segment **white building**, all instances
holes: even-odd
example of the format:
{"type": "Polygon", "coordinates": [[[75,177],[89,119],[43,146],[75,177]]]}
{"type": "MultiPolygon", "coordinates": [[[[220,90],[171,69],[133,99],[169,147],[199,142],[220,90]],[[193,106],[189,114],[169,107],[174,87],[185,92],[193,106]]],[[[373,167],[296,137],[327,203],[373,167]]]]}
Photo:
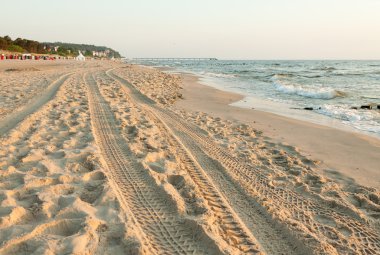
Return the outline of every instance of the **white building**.
{"type": "Polygon", "coordinates": [[[79,54],[75,59],[79,61],[85,61],[86,59],[82,54],[80,50],[79,53],[79,54]]]}

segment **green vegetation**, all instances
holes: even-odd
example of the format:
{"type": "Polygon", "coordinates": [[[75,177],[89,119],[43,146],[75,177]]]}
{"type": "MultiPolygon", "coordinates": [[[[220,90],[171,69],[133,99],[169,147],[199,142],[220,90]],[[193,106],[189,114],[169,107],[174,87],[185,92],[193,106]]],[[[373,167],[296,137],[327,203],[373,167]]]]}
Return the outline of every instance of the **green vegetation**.
{"type": "Polygon", "coordinates": [[[21,47],[17,45],[11,44],[13,45],[8,46],[7,49],[8,51],[15,52],[23,53],[25,50],[21,47]]]}
{"type": "Polygon", "coordinates": [[[42,54],[47,53],[43,45],[36,41],[19,38],[15,39],[17,40],[13,40],[8,36],[4,36],[6,37],[0,37],[0,49],[5,50],[13,51],[14,52],[18,52],[22,53],[23,52],[34,53],[38,53],[42,54]]]}
{"type": "Polygon", "coordinates": [[[110,48],[103,46],[99,46],[83,44],[78,44],[68,43],[57,42],[53,43],[44,43],[47,47],[52,48],[59,46],[58,51],[58,52],[65,51],[69,50],[72,54],[74,51],[77,55],[80,50],[84,56],[92,57],[93,56],[93,52],[97,52],[105,55],[101,57],[109,57],[110,58],[112,57],[119,58],[121,57],[120,53],[110,48]]]}
{"type": "Polygon", "coordinates": [[[103,57],[112,58],[110,57],[120,58],[121,56],[118,52],[110,48],[103,46],[99,46],[82,44],[64,43],[60,42],[52,43],[41,43],[36,41],[19,38],[12,40],[9,36],[0,37],[0,50],[6,50],[14,52],[27,53],[50,54],[55,54],[66,57],[69,56],[74,57],[78,55],[81,50],[82,54],[88,57],[93,57],[95,52],[95,57],[103,57]]]}

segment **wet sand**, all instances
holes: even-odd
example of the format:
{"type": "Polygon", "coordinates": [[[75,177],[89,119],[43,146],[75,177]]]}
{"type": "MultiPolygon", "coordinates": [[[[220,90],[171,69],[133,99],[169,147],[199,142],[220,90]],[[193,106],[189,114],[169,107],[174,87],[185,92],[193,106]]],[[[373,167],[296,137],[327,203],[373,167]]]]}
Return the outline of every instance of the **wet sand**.
{"type": "Polygon", "coordinates": [[[276,142],[293,146],[297,148],[302,154],[310,156],[322,165],[317,169],[322,173],[330,177],[347,184],[354,182],[376,188],[380,188],[380,140],[373,137],[315,124],[308,122],[293,119],[270,113],[252,109],[246,109],[228,105],[245,98],[241,95],[219,90],[199,83],[198,78],[190,75],[183,75],[184,78],[183,93],[185,100],[178,101],[176,105],[180,109],[205,112],[217,117],[241,122],[249,124],[258,129],[263,131],[264,135],[276,142]]]}

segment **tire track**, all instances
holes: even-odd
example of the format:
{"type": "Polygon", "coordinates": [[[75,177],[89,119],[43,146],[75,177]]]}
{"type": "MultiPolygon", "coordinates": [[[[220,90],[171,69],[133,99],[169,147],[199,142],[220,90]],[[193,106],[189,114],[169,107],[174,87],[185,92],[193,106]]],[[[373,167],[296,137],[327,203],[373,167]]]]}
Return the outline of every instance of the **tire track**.
{"type": "MultiPolygon", "coordinates": [[[[220,176],[220,170],[221,166],[211,158],[206,155],[185,136],[181,133],[177,132],[172,129],[179,123],[173,122],[162,114],[161,107],[158,111],[158,106],[150,107],[154,103],[149,99],[145,98],[125,81],[112,74],[108,75],[127,87],[126,95],[131,95],[136,100],[143,101],[144,104],[139,105],[150,115],[162,132],[161,133],[166,135],[171,144],[177,149],[177,154],[186,165],[186,170],[199,188],[204,198],[208,203],[213,213],[222,220],[218,223],[227,230],[232,227],[236,229],[238,227],[245,229],[245,225],[241,221],[229,204],[233,205],[234,208],[239,208],[240,214],[242,214],[245,222],[250,228],[254,230],[254,237],[258,239],[262,249],[269,254],[305,254],[306,248],[301,244],[295,245],[296,241],[287,237],[283,234],[284,229],[274,225],[270,218],[266,216],[258,204],[246,195],[244,190],[240,189],[239,185],[231,185],[232,181],[220,176]],[[216,180],[217,186],[212,182],[216,180]]],[[[235,239],[235,246],[247,247],[248,246],[240,244],[246,242],[247,236],[241,235],[239,231],[235,231],[235,235],[232,235],[226,238],[235,239]]],[[[241,250],[245,255],[245,251],[241,250]]],[[[249,233],[251,231],[245,230],[249,233]]]]}
{"type": "Polygon", "coordinates": [[[244,182],[247,189],[251,190],[253,194],[258,194],[263,198],[272,201],[276,201],[276,206],[282,209],[284,208],[289,211],[296,220],[308,227],[310,232],[316,234],[325,242],[333,246],[339,253],[346,254],[380,254],[380,238],[376,232],[363,222],[339,212],[339,209],[333,209],[334,205],[331,207],[321,205],[311,199],[306,199],[295,192],[271,185],[270,180],[257,169],[253,169],[240,162],[235,158],[230,155],[227,151],[220,147],[210,138],[197,131],[198,127],[192,125],[182,120],[173,112],[162,110],[164,113],[162,117],[186,136],[202,150],[213,158],[222,163],[224,167],[228,170],[238,179],[244,182]]]}
{"type": "Polygon", "coordinates": [[[132,158],[132,154],[126,143],[117,129],[117,123],[109,105],[102,96],[92,75],[86,75],[85,80],[88,87],[88,91],[92,123],[97,143],[101,150],[112,180],[116,185],[117,191],[123,200],[122,202],[128,210],[128,215],[132,217],[138,228],[143,240],[144,251],[148,254],[222,254],[213,240],[206,235],[203,230],[195,221],[183,218],[179,216],[175,203],[168,196],[162,188],[158,187],[155,181],[143,167],[132,158]]]}
{"type": "MultiPolygon", "coordinates": [[[[243,254],[249,254],[250,251],[257,252],[257,249],[253,243],[260,243],[265,253],[270,254],[297,254],[297,247],[289,242],[286,237],[280,234],[281,229],[268,229],[269,224],[268,220],[263,220],[263,215],[260,211],[261,217],[253,216],[252,211],[252,205],[250,199],[241,193],[237,195],[237,189],[231,186],[230,180],[223,182],[223,185],[215,185],[212,179],[215,179],[215,174],[210,174],[211,171],[218,172],[220,168],[218,164],[215,164],[214,160],[202,154],[198,147],[192,146],[191,141],[178,132],[174,132],[161,118],[156,117],[155,121],[157,125],[168,138],[172,146],[175,146],[178,156],[185,165],[187,172],[198,187],[204,199],[208,201],[208,205],[215,216],[221,220],[218,223],[224,235],[222,237],[233,246],[238,247],[243,254]],[[248,219],[250,228],[255,230],[255,237],[250,237],[251,233],[242,222],[230,205],[238,206],[241,211],[250,211],[245,213],[244,218],[248,219]],[[222,187],[231,194],[228,202],[226,199],[226,191],[223,196],[220,191],[222,187]],[[255,241],[256,237],[261,242],[255,241]],[[232,198],[236,202],[231,202],[232,198]],[[248,206],[245,201],[249,201],[248,206]]],[[[156,115],[149,109],[145,109],[152,116],[156,115]]]]}
{"type": "MultiPolygon", "coordinates": [[[[361,220],[353,218],[345,214],[339,212],[335,205],[319,205],[319,201],[305,198],[293,191],[277,187],[271,185],[270,179],[261,173],[259,169],[254,169],[246,165],[230,155],[228,151],[220,147],[200,129],[194,125],[188,123],[179,116],[170,110],[164,109],[156,105],[125,80],[114,74],[109,75],[126,86],[127,86],[135,100],[146,105],[162,119],[181,140],[188,150],[199,158],[203,158],[200,162],[206,162],[204,158],[208,156],[221,164],[227,175],[238,180],[243,184],[244,188],[250,192],[252,197],[257,196],[261,202],[268,200],[277,202],[271,205],[281,210],[287,210],[295,220],[307,227],[309,232],[318,237],[307,235],[300,238],[316,252],[323,252],[322,245],[326,249],[331,252],[336,249],[339,253],[346,254],[380,254],[380,238],[377,232],[373,230],[370,226],[361,220]]],[[[255,236],[261,241],[267,239],[260,239],[260,233],[254,232],[255,236]]],[[[211,174],[215,181],[223,179],[211,174]]],[[[279,234],[274,230],[273,234],[279,234]]],[[[229,194],[224,193],[227,198],[229,194]]],[[[261,243],[265,247],[265,244],[261,243]]]]}
{"type": "MultiPolygon", "coordinates": [[[[225,199],[220,193],[199,164],[187,150],[185,146],[181,142],[160,119],[149,109],[143,105],[139,105],[151,119],[160,130],[162,134],[166,137],[170,144],[176,148],[177,155],[181,160],[181,162],[185,162],[185,165],[187,172],[198,187],[203,198],[208,202],[208,206],[216,219],[223,240],[232,247],[236,248],[238,253],[249,254],[257,254],[260,252],[257,243],[258,243],[233,210],[225,199]]],[[[133,102],[128,95],[127,94],[128,99],[133,102]]]]}
{"type": "Polygon", "coordinates": [[[47,89],[45,90],[43,94],[36,98],[35,98],[30,102],[23,106],[19,109],[11,113],[4,118],[0,120],[0,137],[12,129],[29,115],[35,112],[54,97],[60,87],[73,73],[69,73],[61,76],[49,85],[47,89]]]}

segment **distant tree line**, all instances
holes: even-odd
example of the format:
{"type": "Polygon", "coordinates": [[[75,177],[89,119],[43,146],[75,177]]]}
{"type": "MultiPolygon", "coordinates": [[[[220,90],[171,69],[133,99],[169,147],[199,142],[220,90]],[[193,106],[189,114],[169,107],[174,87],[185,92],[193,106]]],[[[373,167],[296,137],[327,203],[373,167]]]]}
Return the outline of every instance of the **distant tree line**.
{"type": "Polygon", "coordinates": [[[27,53],[38,53],[42,54],[47,53],[45,49],[44,50],[44,45],[36,41],[19,38],[13,40],[8,36],[3,36],[5,37],[0,37],[0,49],[14,52],[27,53]]]}
{"type": "Polygon", "coordinates": [[[106,56],[107,57],[112,57],[119,58],[121,57],[120,53],[110,48],[103,46],[99,46],[83,44],[78,44],[68,43],[57,42],[53,43],[45,43],[43,44],[50,48],[59,46],[58,51],[70,50],[72,52],[76,52],[81,51],[83,55],[88,56],[93,56],[93,52],[103,52],[106,56]]]}
{"type": "Polygon", "coordinates": [[[101,52],[101,57],[113,57],[118,58],[122,56],[116,51],[110,48],[103,46],[88,45],[84,44],[62,43],[63,42],[49,43],[47,42],[41,43],[37,41],[19,38],[12,40],[9,36],[0,37],[0,50],[7,50],[13,52],[26,53],[49,54],[55,54],[63,56],[77,56],[80,50],[84,56],[92,57],[95,52],[101,52]]]}

